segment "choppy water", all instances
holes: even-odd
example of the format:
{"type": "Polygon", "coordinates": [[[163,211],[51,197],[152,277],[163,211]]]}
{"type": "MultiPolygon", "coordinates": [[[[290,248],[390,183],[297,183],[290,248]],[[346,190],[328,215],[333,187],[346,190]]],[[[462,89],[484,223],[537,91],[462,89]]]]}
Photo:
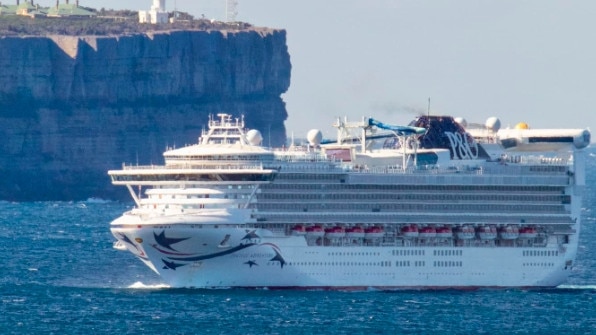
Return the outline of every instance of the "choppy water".
{"type": "Polygon", "coordinates": [[[434,333],[537,334],[596,334],[596,189],[596,157],[590,156],[588,160],[588,187],[584,203],[583,224],[579,254],[573,274],[566,285],[550,290],[514,290],[359,292],[232,290],[186,290],[165,288],[151,271],[127,253],[113,250],[108,223],[132,205],[110,202],[86,202],[0,203],[0,334],[306,334],[430,334],[434,333]]]}

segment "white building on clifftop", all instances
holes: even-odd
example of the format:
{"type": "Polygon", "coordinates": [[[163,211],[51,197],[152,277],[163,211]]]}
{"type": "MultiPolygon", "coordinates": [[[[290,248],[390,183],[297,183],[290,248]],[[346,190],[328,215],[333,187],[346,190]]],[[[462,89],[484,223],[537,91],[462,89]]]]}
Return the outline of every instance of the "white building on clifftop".
{"type": "Polygon", "coordinates": [[[165,10],[165,0],[153,0],[153,4],[150,11],[139,11],[139,23],[150,23],[154,24],[161,23],[168,23],[168,14],[165,10]]]}

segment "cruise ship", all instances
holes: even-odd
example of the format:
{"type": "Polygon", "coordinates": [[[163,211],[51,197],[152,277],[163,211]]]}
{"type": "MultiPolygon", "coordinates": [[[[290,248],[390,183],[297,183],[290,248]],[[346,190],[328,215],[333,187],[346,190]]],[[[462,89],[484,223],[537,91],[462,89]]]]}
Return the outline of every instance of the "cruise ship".
{"type": "Polygon", "coordinates": [[[501,129],[499,118],[491,118],[483,125],[467,125],[466,121],[448,116],[420,115],[407,126],[392,125],[367,117],[355,122],[339,118],[334,124],[338,133],[335,141],[324,140],[320,130],[311,130],[307,135],[308,143],[276,149],[263,147],[260,131],[245,129],[244,118],[222,113],[211,117],[197,144],[164,151],[164,165],[123,165],[121,169],[108,171],[113,184],[127,187],[136,206],[111,223],[115,248],[128,251],[154,271],[171,287],[364,290],[369,289],[467,289],[485,287],[554,287],[565,282],[574,267],[578,248],[582,199],[585,186],[584,150],[590,143],[590,131],[583,129],[531,129],[525,123],[510,129],[501,129]]]}

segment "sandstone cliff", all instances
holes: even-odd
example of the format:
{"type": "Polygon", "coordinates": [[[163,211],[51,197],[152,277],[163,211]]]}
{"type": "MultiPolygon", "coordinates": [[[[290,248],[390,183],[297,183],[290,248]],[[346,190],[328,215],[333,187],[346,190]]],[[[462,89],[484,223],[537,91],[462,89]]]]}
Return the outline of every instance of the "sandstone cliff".
{"type": "Polygon", "coordinates": [[[195,142],[209,115],[224,111],[237,115],[244,114],[249,128],[258,128],[273,145],[280,145],[286,140],[284,122],[287,115],[281,96],[289,87],[291,66],[287,50],[285,30],[252,29],[244,31],[175,31],[111,37],[79,37],[65,36],[0,38],[0,135],[3,140],[0,145],[0,200],[76,200],[91,197],[118,198],[126,194],[122,188],[111,186],[106,170],[120,167],[123,162],[146,164],[163,162],[161,154],[167,146],[180,146],[195,142]]]}

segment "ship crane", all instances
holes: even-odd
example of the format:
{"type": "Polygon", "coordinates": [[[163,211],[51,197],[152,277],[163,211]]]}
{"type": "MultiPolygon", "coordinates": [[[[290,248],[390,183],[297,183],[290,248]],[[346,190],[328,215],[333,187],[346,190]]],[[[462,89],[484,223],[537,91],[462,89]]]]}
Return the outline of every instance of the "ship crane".
{"type": "Polygon", "coordinates": [[[414,166],[418,165],[417,164],[417,160],[418,142],[415,138],[419,135],[425,134],[427,129],[425,128],[409,126],[402,126],[386,124],[376,120],[372,118],[368,118],[368,125],[387,130],[393,132],[400,142],[403,151],[402,160],[402,168],[405,170],[407,166],[409,158],[407,154],[408,145],[409,141],[412,144],[414,152],[413,156],[414,158],[414,166]]]}
{"type": "Polygon", "coordinates": [[[362,153],[369,151],[370,141],[367,141],[367,132],[377,129],[384,129],[392,132],[397,138],[403,151],[403,156],[402,166],[405,170],[411,155],[407,155],[407,149],[412,145],[413,153],[414,165],[417,165],[417,159],[418,143],[416,137],[425,133],[427,128],[407,126],[402,126],[386,124],[369,117],[363,117],[361,121],[353,122],[349,122],[345,119],[338,118],[333,125],[338,130],[337,139],[337,143],[342,144],[346,141],[358,138],[361,148],[362,153]],[[352,129],[361,129],[361,136],[352,136],[352,129]]]}

